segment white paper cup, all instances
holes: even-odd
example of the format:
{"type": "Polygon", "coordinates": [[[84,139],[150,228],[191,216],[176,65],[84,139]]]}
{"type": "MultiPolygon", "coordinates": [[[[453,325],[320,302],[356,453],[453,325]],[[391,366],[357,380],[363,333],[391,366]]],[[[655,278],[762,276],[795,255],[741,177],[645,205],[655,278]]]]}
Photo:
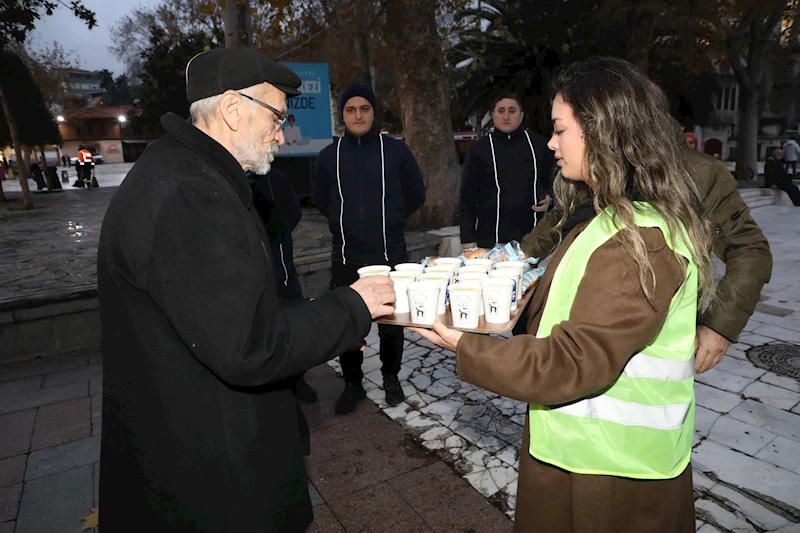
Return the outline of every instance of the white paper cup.
{"type": "Polygon", "coordinates": [[[491,259],[485,258],[477,258],[473,259],[465,259],[466,266],[485,266],[487,271],[492,269],[494,263],[491,259]]]}
{"type": "Polygon", "coordinates": [[[448,287],[450,284],[450,278],[447,277],[446,273],[425,273],[420,276],[419,281],[427,281],[439,284],[441,291],[439,295],[438,307],[437,308],[437,314],[445,314],[448,298],[448,287]]]}
{"type": "MultiPolygon", "coordinates": [[[[464,273],[460,272],[459,271],[458,282],[463,284],[466,283],[476,283],[479,287],[483,279],[489,279],[488,273],[484,272],[468,272],[464,273]]],[[[483,300],[481,298],[481,303],[480,314],[484,316],[485,309],[483,304],[483,300]]]]}
{"type": "Polygon", "coordinates": [[[514,293],[514,279],[507,277],[496,277],[488,279],[482,281],[482,296],[485,312],[485,319],[487,323],[507,323],[510,319],[512,293],[514,293]]]}
{"type": "Polygon", "coordinates": [[[438,258],[434,260],[433,265],[437,266],[452,265],[460,268],[463,264],[461,259],[457,258],[452,258],[446,257],[444,258],[438,258]]]}
{"type": "Polygon", "coordinates": [[[527,263],[519,261],[500,261],[494,264],[494,269],[505,268],[520,268],[524,270],[527,263]]]}
{"type": "Polygon", "coordinates": [[[511,311],[517,310],[518,301],[521,296],[522,276],[518,269],[506,268],[496,269],[489,272],[490,279],[511,279],[514,283],[513,287],[514,289],[512,296],[510,307],[511,311]]]}
{"type": "Polygon", "coordinates": [[[458,272],[458,277],[466,273],[489,273],[489,267],[485,265],[469,265],[460,268],[458,272]]]}
{"type": "Polygon", "coordinates": [[[432,325],[437,317],[438,305],[440,298],[441,285],[435,282],[423,281],[411,282],[407,287],[407,300],[410,310],[411,318],[411,322],[417,324],[432,325]]]}
{"type": "Polygon", "coordinates": [[[455,283],[450,288],[450,302],[451,314],[454,327],[467,328],[477,328],[479,323],[481,295],[482,292],[479,286],[472,284],[463,284],[455,283]]]}
{"type": "Polygon", "coordinates": [[[443,274],[448,276],[451,283],[455,281],[457,269],[459,268],[455,265],[436,265],[425,268],[425,273],[430,273],[443,274]]]}
{"type": "Polygon", "coordinates": [[[407,288],[409,284],[417,280],[416,274],[410,271],[404,272],[390,272],[389,276],[393,281],[394,289],[396,297],[395,308],[395,313],[408,313],[410,309],[408,305],[407,288]]]}
{"type": "Polygon", "coordinates": [[[391,267],[384,265],[370,265],[358,269],[357,272],[360,278],[377,275],[389,276],[388,275],[391,270],[391,267]]]}
{"type": "MultiPolygon", "coordinates": [[[[479,289],[483,289],[481,283],[483,279],[489,279],[488,274],[472,274],[478,276],[483,276],[482,278],[466,279],[458,282],[459,285],[464,286],[471,286],[479,289]]],[[[480,300],[479,313],[480,317],[484,315],[484,310],[483,299],[481,296],[480,300]]],[[[466,274],[467,277],[471,274],[466,274]]]]}
{"type": "Polygon", "coordinates": [[[425,267],[421,264],[417,263],[400,263],[395,266],[393,270],[400,272],[414,272],[417,277],[424,272],[425,267]]]}

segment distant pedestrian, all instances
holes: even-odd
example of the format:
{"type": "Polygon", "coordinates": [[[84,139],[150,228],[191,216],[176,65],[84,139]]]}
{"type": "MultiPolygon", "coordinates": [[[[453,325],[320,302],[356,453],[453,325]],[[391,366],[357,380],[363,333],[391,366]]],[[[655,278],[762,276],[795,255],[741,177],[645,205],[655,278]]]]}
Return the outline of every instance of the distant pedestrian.
{"type": "Polygon", "coordinates": [[[698,140],[696,134],[692,132],[684,132],[686,144],[693,151],[697,151],[698,147],[698,140]]]}
{"type": "Polygon", "coordinates": [[[7,175],[6,167],[5,164],[0,164],[0,181],[5,180],[7,179],[6,175],[7,175]]]}
{"type": "Polygon", "coordinates": [[[66,154],[62,154],[61,158],[62,164],[63,167],[67,167],[67,158],[66,154]]]}
{"type": "Polygon", "coordinates": [[[800,147],[795,139],[789,139],[783,146],[783,159],[787,173],[791,165],[792,171],[792,176],[796,176],[796,169],[798,157],[800,154],[800,147]]]}
{"type": "Polygon", "coordinates": [[[770,157],[767,158],[765,165],[765,178],[764,187],[770,188],[774,191],[781,190],[787,193],[795,206],[800,206],[800,190],[797,186],[793,184],[787,169],[781,162],[781,158],[784,154],[780,148],[774,148],[770,157]]]}

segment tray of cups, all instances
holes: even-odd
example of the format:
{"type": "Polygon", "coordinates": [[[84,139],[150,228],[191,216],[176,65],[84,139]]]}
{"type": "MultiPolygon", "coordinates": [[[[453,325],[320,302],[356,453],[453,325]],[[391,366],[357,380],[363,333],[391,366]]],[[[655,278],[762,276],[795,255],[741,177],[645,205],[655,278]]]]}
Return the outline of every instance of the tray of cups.
{"type": "Polygon", "coordinates": [[[522,293],[522,276],[524,264],[514,262],[490,263],[478,263],[461,266],[461,260],[456,258],[438,258],[433,266],[424,267],[420,264],[408,263],[396,265],[394,272],[387,266],[366,266],[359,270],[359,276],[386,275],[393,279],[396,295],[396,313],[377,319],[377,323],[405,326],[431,328],[437,316],[446,326],[462,331],[480,333],[504,333],[513,329],[534,292],[536,281],[530,284],[526,291],[522,293]]]}

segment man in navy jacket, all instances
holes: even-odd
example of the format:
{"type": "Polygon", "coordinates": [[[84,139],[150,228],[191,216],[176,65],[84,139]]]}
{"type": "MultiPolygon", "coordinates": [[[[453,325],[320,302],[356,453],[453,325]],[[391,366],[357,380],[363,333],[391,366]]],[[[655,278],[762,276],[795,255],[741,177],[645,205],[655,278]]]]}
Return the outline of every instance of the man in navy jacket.
{"type": "Polygon", "coordinates": [[[501,93],[495,100],[492,112],[495,130],[473,144],[468,151],[463,165],[460,199],[460,234],[464,249],[475,246],[490,248],[497,244],[515,240],[519,242],[542,219],[550,204],[551,175],[554,164],[554,154],[547,146],[547,138],[528,132],[522,124],[524,115],[519,97],[513,93],[501,93]]]}
{"type": "MultiPolygon", "coordinates": [[[[322,150],[319,155],[315,178],[314,201],[320,212],[328,218],[333,239],[331,288],[349,285],[358,278],[357,270],[361,267],[374,264],[394,265],[408,259],[404,234],[407,218],[424,204],[425,190],[422,175],[412,153],[404,143],[380,134],[374,123],[375,98],[371,89],[353,84],[342,93],[339,103],[346,129],[345,136],[322,150]]],[[[381,341],[380,352],[387,404],[396,405],[405,399],[398,379],[404,343],[403,330],[400,326],[378,325],[381,341]]],[[[363,356],[362,351],[352,351],[339,356],[346,386],[334,409],[340,414],[351,412],[366,394],[362,384],[363,373],[361,367],[363,356]]]]}

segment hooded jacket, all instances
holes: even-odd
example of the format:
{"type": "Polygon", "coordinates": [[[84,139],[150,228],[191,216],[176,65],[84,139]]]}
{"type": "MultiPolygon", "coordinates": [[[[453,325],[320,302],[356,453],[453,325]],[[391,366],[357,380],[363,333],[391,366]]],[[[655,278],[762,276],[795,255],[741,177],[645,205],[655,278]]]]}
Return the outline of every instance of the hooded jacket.
{"type": "Polygon", "coordinates": [[[288,176],[278,169],[273,169],[266,175],[259,175],[248,173],[248,179],[253,195],[253,202],[268,235],[278,296],[284,300],[294,300],[303,298],[293,258],[293,244],[292,233],[302,219],[302,210],[288,176]]]}
{"type": "Polygon", "coordinates": [[[800,155],[800,146],[795,140],[791,139],[785,143],[783,147],[784,156],[784,160],[788,162],[794,162],[798,160],[798,155],[800,155]]]}
{"type": "Polygon", "coordinates": [[[186,121],[170,113],[161,120],[167,134],[147,148],[119,187],[104,216],[98,252],[98,285],[103,347],[103,426],[101,446],[100,497],[105,531],[149,531],[234,533],[305,531],[313,516],[304,464],[301,419],[293,388],[297,374],[345,352],[366,335],[372,325],[369,310],[357,293],[348,287],[335,289],[315,300],[281,308],[276,292],[266,234],[252,201],[252,193],[240,164],[223,146],[186,121]]]}
{"type": "Polygon", "coordinates": [[[357,137],[349,132],[321,151],[318,158],[314,187],[314,202],[321,213],[328,218],[333,240],[332,258],[334,262],[360,265],[404,261],[407,253],[404,232],[407,219],[425,203],[425,187],[419,167],[409,148],[402,142],[380,134],[374,128],[363,136],[357,137]]]}
{"type": "Polygon", "coordinates": [[[520,241],[534,227],[544,214],[533,211],[531,207],[541,201],[550,190],[554,157],[544,137],[528,132],[523,126],[510,133],[495,131],[480,139],[471,146],[467,153],[462,171],[460,199],[460,234],[462,243],[477,242],[479,246],[490,248],[496,244],[515,240],[520,241]]]}

